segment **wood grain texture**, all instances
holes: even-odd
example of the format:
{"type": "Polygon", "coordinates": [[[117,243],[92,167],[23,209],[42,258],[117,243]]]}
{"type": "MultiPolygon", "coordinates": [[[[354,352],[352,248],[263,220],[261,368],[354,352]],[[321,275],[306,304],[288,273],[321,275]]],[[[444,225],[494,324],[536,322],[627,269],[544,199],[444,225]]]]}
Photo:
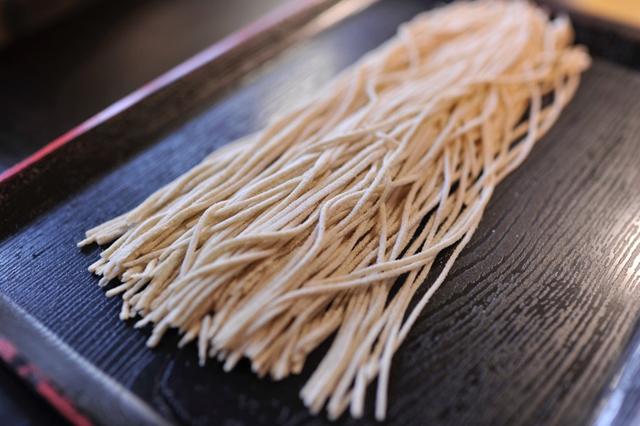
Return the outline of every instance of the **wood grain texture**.
{"type": "MultiPolygon", "coordinates": [[[[541,140],[522,167],[500,184],[473,239],[395,357],[391,375],[389,425],[586,424],[596,418],[598,405],[638,324],[640,265],[640,121],[634,112],[640,109],[640,76],[602,61],[596,61],[571,104],[550,133],[541,140]]],[[[213,98],[189,114],[157,127],[140,119],[126,143],[146,145],[144,151],[113,156],[106,145],[123,129],[106,127],[76,151],[49,160],[55,163],[21,182],[18,189],[4,190],[0,211],[0,291],[48,327],[78,353],[179,424],[274,424],[291,426],[329,424],[325,417],[310,417],[296,395],[326,346],[313,354],[302,375],[276,383],[254,377],[246,363],[226,374],[217,362],[200,369],[193,345],[177,351],[175,334],[152,351],[143,346],[149,330],[137,330],[118,320],[119,302],[107,299],[85,267],[98,256],[97,246],[81,251],[74,247],[85,229],[135,206],[153,190],[187,170],[212,149],[263,126],[267,117],[292,105],[327,82],[332,76],[393,34],[398,24],[425,8],[425,1],[381,1],[358,15],[290,49],[269,64],[245,78],[239,88],[223,99],[213,98]],[[50,191],[50,179],[58,179],[69,193],[50,191]],[[82,167],[88,157],[96,158],[82,167]]],[[[337,424],[375,424],[369,403],[366,420],[357,422],[344,416],[337,424]]]]}

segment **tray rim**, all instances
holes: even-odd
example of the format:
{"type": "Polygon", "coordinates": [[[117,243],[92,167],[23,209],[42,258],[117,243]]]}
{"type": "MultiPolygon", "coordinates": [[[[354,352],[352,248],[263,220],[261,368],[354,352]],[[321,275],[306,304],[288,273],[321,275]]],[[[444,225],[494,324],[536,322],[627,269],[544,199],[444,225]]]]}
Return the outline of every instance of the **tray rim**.
{"type": "Polygon", "coordinates": [[[109,424],[113,411],[120,411],[120,419],[130,424],[167,426],[174,424],[141,398],[105,373],[77,352],[43,324],[16,304],[6,296],[0,293],[0,318],[2,322],[0,341],[9,353],[8,359],[19,359],[17,366],[13,366],[4,357],[0,357],[0,362],[18,377],[25,386],[31,387],[34,395],[44,401],[72,425],[84,426],[94,424],[109,424]],[[39,381],[32,383],[32,376],[37,377],[39,381]],[[21,374],[24,369],[30,371],[25,375],[21,374]],[[89,381],[93,386],[83,386],[89,381]],[[48,389],[40,389],[45,384],[48,389]],[[52,357],[53,352],[60,356],[52,357]],[[32,384],[26,385],[27,380],[32,384]]]}

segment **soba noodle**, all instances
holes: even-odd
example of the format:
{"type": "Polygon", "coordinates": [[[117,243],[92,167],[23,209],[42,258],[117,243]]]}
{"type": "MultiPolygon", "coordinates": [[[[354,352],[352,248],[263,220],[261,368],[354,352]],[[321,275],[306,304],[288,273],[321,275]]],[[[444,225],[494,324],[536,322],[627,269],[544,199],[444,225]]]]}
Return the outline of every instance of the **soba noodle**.
{"type": "Polygon", "coordinates": [[[338,418],[348,407],[355,418],[363,415],[366,386],[378,378],[376,418],[385,418],[391,359],[433,294],[443,284],[453,263],[474,233],[496,185],[524,161],[536,141],[549,130],[578,87],[580,75],[591,63],[584,49],[572,46],[572,31],[567,18],[551,19],[534,5],[521,1],[479,1],[455,3],[420,15],[400,27],[397,36],[365,56],[315,96],[272,122],[267,128],[212,153],[194,168],[153,194],[138,207],[87,232],[87,238],[78,245],[112,243],[89,270],[101,276],[102,287],[117,277],[121,283],[106,293],[123,297],[122,319],[140,316],[137,326],[153,325],[148,345],[155,346],[170,327],[185,333],[180,345],[196,340],[201,362],[213,356],[224,362],[224,370],[231,370],[242,357],[248,357],[256,374],[281,379],[301,371],[308,354],[333,335],[331,346],[300,393],[304,402],[314,414],[326,407],[330,418],[338,418]],[[424,282],[438,255],[448,248],[446,262],[434,281],[424,282]],[[416,299],[418,288],[426,286],[426,293],[416,299]]]}

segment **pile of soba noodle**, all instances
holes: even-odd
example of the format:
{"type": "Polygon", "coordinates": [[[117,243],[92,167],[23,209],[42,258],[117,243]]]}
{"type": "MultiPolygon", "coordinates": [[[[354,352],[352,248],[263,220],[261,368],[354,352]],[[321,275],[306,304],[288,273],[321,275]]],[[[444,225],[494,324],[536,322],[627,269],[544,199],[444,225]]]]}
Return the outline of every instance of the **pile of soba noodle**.
{"type": "Polygon", "coordinates": [[[330,418],[337,418],[348,408],[354,417],[362,416],[366,387],[377,378],[376,418],[385,418],[390,361],[432,295],[445,280],[451,266],[476,229],[496,185],[525,159],[536,141],[548,131],[578,87],[579,76],[591,63],[585,50],[572,46],[572,32],[568,19],[550,19],[541,10],[523,1],[459,2],[421,15],[400,27],[397,36],[365,56],[309,100],[272,122],[267,128],[212,153],[198,165],[156,192],[135,209],[91,230],[79,245],[112,243],[89,270],[103,277],[100,286],[117,277],[121,282],[106,294],[122,296],[122,319],[140,316],[139,327],[150,324],[154,330],[147,344],[154,347],[170,327],[183,333],[181,344],[196,340],[201,361],[216,356],[228,371],[244,356],[258,375],[281,379],[301,371],[309,353],[332,336],[332,344],[300,393],[302,400],[314,414],[326,407],[330,418]],[[449,248],[446,264],[435,280],[424,282],[438,254],[449,248]],[[422,285],[427,291],[411,302],[422,285]]]}

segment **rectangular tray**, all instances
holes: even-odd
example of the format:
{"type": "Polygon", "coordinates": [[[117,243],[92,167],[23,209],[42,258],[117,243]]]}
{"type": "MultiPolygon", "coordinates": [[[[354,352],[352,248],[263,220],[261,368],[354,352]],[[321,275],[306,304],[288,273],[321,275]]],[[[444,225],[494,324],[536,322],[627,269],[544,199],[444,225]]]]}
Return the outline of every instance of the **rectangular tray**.
{"type": "MultiPolygon", "coordinates": [[[[399,23],[432,6],[434,1],[382,0],[359,12],[369,1],[306,1],[269,17],[218,45],[70,133],[31,159],[5,174],[0,186],[0,332],[39,367],[85,415],[102,424],[155,424],[164,419],[175,424],[239,424],[316,425],[329,423],[325,416],[310,417],[297,395],[326,346],[313,353],[302,374],[279,382],[256,378],[245,361],[229,374],[214,360],[199,368],[193,344],[179,350],[174,332],[152,351],[143,346],[150,332],[118,320],[119,300],[107,299],[86,267],[98,257],[99,247],[75,248],[85,230],[137,205],[151,192],[183,173],[217,147],[263,127],[270,116],[292,106],[328,82],[338,72],[393,35],[399,23]]],[[[640,242],[640,75],[605,61],[596,60],[574,99],[551,132],[540,141],[524,164],[498,187],[476,234],[396,355],[391,373],[388,424],[622,424],[634,415],[633,387],[613,379],[636,375],[633,339],[639,320],[640,242]]],[[[375,424],[371,399],[362,424],[375,424]]],[[[347,415],[336,423],[355,424],[347,415]]]]}

